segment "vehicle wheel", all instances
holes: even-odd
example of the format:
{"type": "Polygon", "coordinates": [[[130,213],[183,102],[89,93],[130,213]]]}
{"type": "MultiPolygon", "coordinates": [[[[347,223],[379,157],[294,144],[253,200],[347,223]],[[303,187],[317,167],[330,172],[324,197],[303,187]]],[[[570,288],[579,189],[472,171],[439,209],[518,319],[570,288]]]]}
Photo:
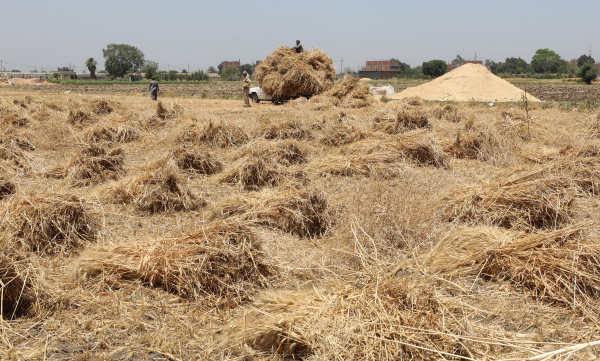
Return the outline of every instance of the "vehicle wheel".
{"type": "Polygon", "coordinates": [[[252,93],[250,96],[250,99],[251,97],[253,103],[259,103],[260,101],[260,100],[257,94],[256,93],[252,93]]]}

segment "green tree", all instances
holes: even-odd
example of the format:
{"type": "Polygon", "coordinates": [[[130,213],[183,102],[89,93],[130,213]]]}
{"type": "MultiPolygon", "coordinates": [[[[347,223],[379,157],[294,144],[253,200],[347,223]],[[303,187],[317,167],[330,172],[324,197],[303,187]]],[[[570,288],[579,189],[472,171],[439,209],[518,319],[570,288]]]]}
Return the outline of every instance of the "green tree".
{"type": "Polygon", "coordinates": [[[241,72],[245,71],[250,75],[254,74],[253,73],[253,66],[250,64],[245,64],[240,66],[240,70],[241,72]]]}
{"type": "Polygon", "coordinates": [[[65,71],[69,72],[74,71],[71,68],[67,67],[58,67],[58,70],[56,70],[60,72],[65,71]]]}
{"type": "Polygon", "coordinates": [[[539,74],[544,73],[556,73],[559,67],[567,63],[555,52],[546,48],[546,49],[538,49],[532,59],[531,65],[535,72],[539,74]]]}
{"type": "Polygon", "coordinates": [[[583,55],[578,58],[577,66],[580,67],[587,63],[595,64],[596,63],[594,59],[590,56],[586,55],[583,55]]]}
{"type": "Polygon", "coordinates": [[[223,68],[223,63],[220,63],[217,68],[218,68],[218,74],[222,74],[223,68]]]}
{"type": "Polygon", "coordinates": [[[221,76],[223,78],[230,78],[240,73],[237,67],[229,67],[222,71],[221,76]]]}
{"type": "Polygon", "coordinates": [[[147,60],[144,65],[142,72],[143,72],[146,79],[150,79],[157,76],[158,68],[159,64],[155,62],[148,60],[147,60]]]}
{"type": "Polygon", "coordinates": [[[454,60],[452,60],[451,65],[456,66],[462,66],[464,61],[464,59],[459,55],[458,54],[454,60]]]}
{"type": "Polygon", "coordinates": [[[596,67],[595,64],[594,64],[587,62],[588,63],[584,63],[582,67],[580,67],[577,73],[577,76],[581,78],[585,83],[589,85],[594,80],[598,77],[598,72],[596,67]]]}
{"type": "Polygon", "coordinates": [[[108,44],[107,49],[103,49],[103,56],[105,59],[105,68],[111,76],[123,77],[130,69],[136,72],[140,71],[145,65],[145,58],[143,52],[137,48],[133,46],[125,44],[108,44]]]}
{"type": "Polygon", "coordinates": [[[85,65],[90,72],[90,75],[91,79],[97,79],[97,77],[95,73],[97,66],[97,62],[93,57],[92,59],[91,57],[86,60],[85,65]]]}
{"type": "Polygon", "coordinates": [[[207,68],[207,73],[218,73],[218,70],[214,67],[213,66],[209,66],[208,70],[207,68]]]}
{"type": "Polygon", "coordinates": [[[436,78],[446,73],[447,70],[447,66],[445,62],[440,60],[432,60],[427,62],[423,62],[422,67],[422,72],[423,74],[432,78],[436,78]]]}

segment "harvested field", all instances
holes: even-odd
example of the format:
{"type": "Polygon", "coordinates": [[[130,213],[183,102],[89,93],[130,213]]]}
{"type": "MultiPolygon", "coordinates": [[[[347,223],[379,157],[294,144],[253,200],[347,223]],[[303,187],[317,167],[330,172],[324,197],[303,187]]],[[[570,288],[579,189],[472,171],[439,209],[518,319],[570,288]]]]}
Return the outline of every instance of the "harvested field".
{"type": "MultiPolygon", "coordinates": [[[[162,111],[145,95],[147,84],[131,84],[132,93],[110,94],[65,94],[68,85],[30,91],[25,86],[1,87],[0,118],[6,126],[0,143],[0,278],[4,285],[0,329],[0,360],[273,360],[284,359],[327,360],[491,360],[543,358],[556,351],[554,358],[591,359],[600,357],[597,347],[576,345],[600,339],[598,324],[600,282],[598,278],[600,139],[596,133],[597,113],[591,106],[572,107],[556,104],[534,104],[526,113],[521,102],[489,104],[425,101],[417,98],[395,101],[366,100],[362,107],[350,107],[342,100],[361,87],[348,79],[345,89],[333,86],[330,93],[279,105],[263,102],[244,109],[242,100],[179,96],[161,84],[162,111]],[[58,169],[62,178],[43,177],[58,169]]],[[[232,93],[239,94],[239,83],[232,82],[232,93]]]]}

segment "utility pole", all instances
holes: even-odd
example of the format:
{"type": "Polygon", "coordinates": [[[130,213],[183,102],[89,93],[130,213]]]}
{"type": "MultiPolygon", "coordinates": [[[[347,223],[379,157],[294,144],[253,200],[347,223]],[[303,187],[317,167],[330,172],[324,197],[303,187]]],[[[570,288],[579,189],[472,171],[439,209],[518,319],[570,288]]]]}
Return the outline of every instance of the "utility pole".
{"type": "Polygon", "coordinates": [[[341,65],[340,74],[343,74],[343,61],[344,61],[342,56],[341,61],[341,65]]]}
{"type": "Polygon", "coordinates": [[[189,62],[188,64],[188,74],[189,72],[189,62]]]}

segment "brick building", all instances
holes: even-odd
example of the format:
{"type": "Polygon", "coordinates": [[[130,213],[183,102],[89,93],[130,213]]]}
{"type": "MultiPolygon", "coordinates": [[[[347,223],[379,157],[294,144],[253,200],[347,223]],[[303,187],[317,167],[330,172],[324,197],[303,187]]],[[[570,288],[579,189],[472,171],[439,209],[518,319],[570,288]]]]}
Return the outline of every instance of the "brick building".
{"type": "Polygon", "coordinates": [[[359,78],[384,79],[395,78],[399,70],[399,62],[395,60],[374,60],[372,61],[367,61],[363,71],[359,71],[359,78]]]}
{"type": "Polygon", "coordinates": [[[222,71],[225,71],[227,68],[234,67],[238,69],[240,68],[240,60],[236,61],[223,61],[222,64],[222,71]]]}

